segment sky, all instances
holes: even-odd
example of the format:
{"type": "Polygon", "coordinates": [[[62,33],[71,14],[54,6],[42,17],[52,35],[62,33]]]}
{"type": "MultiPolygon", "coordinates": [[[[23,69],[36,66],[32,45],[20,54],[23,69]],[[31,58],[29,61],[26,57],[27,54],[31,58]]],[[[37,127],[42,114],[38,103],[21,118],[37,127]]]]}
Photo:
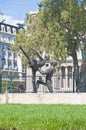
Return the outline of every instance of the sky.
{"type": "Polygon", "coordinates": [[[8,20],[6,21],[11,20],[14,22],[14,23],[20,21],[21,24],[23,20],[24,22],[25,16],[25,14],[31,12],[29,11],[34,11],[38,10],[38,2],[39,4],[41,0],[0,0],[0,12],[3,12],[4,14],[4,15],[2,18],[0,15],[0,20],[3,19],[8,20]]]}

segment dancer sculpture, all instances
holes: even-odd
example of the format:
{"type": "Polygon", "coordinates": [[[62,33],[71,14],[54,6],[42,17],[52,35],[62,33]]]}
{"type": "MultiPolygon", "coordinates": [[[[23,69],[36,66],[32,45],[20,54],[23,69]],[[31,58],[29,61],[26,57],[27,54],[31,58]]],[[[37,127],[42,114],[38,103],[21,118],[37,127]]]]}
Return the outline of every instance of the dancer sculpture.
{"type": "Polygon", "coordinates": [[[36,83],[36,72],[39,71],[39,68],[42,67],[49,58],[49,56],[45,56],[43,59],[42,57],[36,50],[32,49],[39,59],[39,60],[34,59],[32,58],[28,55],[27,54],[20,45],[20,49],[28,60],[31,68],[32,68],[32,80],[33,88],[33,92],[36,93],[37,92],[36,83]]]}
{"type": "Polygon", "coordinates": [[[45,71],[44,71],[39,68],[39,72],[44,75],[46,75],[46,81],[44,83],[40,77],[40,80],[38,80],[36,86],[38,91],[39,85],[39,84],[46,85],[47,86],[50,93],[53,93],[52,78],[53,74],[54,74],[55,68],[56,64],[57,66],[57,61],[56,60],[50,61],[50,68],[49,68],[45,71]]]}

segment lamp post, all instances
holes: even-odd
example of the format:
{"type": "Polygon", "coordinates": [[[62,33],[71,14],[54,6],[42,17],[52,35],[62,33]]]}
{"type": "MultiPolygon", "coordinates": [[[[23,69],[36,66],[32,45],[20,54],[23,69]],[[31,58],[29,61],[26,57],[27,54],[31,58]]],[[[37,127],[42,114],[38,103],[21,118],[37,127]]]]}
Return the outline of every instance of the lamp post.
{"type": "Polygon", "coordinates": [[[85,61],[86,59],[86,55],[85,48],[85,44],[81,39],[80,44],[80,48],[82,53],[82,57],[85,61]]]}
{"type": "MultiPolygon", "coordinates": [[[[81,37],[80,46],[80,47],[82,54],[82,58],[86,60],[86,48],[85,44],[82,39],[81,37]]],[[[83,8],[86,12],[86,2],[81,0],[79,0],[79,3],[82,4],[83,2],[83,8]]],[[[84,40],[85,38],[85,36],[83,36],[84,40]]]]}

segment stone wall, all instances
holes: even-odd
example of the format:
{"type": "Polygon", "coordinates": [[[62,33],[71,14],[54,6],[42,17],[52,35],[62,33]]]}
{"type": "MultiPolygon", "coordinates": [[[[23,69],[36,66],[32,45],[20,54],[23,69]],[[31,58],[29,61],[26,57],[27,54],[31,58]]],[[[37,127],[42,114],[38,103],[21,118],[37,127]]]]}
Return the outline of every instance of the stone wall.
{"type": "Polygon", "coordinates": [[[10,103],[15,104],[86,104],[86,93],[78,93],[80,94],[76,93],[56,93],[50,94],[52,93],[44,94],[40,94],[24,93],[19,94],[17,93],[13,94],[9,93],[4,93],[6,94],[0,94],[0,104],[10,103]]]}

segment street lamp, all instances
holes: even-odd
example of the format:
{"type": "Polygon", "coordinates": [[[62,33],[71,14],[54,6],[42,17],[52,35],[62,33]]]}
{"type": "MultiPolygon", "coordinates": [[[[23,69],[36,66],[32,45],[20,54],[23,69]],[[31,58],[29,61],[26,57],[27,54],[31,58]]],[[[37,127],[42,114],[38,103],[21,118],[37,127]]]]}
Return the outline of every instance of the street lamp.
{"type": "Polygon", "coordinates": [[[86,60],[86,55],[85,48],[85,44],[81,39],[80,43],[80,47],[82,54],[82,58],[86,60]]]}
{"type": "Polygon", "coordinates": [[[83,50],[84,50],[84,43],[81,39],[80,44],[80,49],[83,50]]]}

